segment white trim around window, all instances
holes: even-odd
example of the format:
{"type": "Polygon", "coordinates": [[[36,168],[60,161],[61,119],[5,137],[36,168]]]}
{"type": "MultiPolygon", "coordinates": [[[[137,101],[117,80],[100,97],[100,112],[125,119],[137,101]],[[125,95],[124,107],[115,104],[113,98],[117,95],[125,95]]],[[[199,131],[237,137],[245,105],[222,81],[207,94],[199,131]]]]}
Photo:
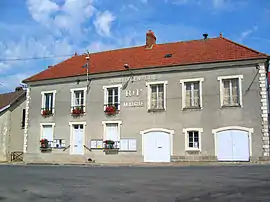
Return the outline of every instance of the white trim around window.
{"type": "Polygon", "coordinates": [[[199,82],[199,100],[200,104],[199,108],[202,109],[203,109],[202,104],[203,103],[202,100],[202,83],[204,80],[204,78],[193,78],[191,79],[184,79],[180,80],[180,84],[182,85],[182,110],[186,108],[186,83],[193,82],[199,82]]]}
{"type": "Polygon", "coordinates": [[[43,113],[43,109],[42,108],[45,108],[45,94],[50,93],[54,94],[53,95],[53,98],[52,109],[53,107],[52,112],[53,115],[55,112],[55,104],[56,92],[58,91],[54,90],[50,90],[52,91],[43,91],[41,92],[42,98],[41,105],[41,114],[43,113]]]}
{"type": "Polygon", "coordinates": [[[116,110],[120,110],[121,94],[122,84],[117,84],[115,85],[111,85],[103,86],[104,94],[104,111],[106,110],[106,106],[108,103],[108,90],[106,89],[113,88],[118,88],[118,109],[116,110]]]}
{"type": "Polygon", "coordinates": [[[71,95],[71,106],[70,110],[72,113],[72,107],[76,106],[75,105],[74,94],[75,91],[83,91],[84,93],[84,112],[86,112],[86,95],[87,87],[81,87],[83,88],[78,88],[70,89],[71,95]]]}
{"type": "Polygon", "coordinates": [[[54,135],[55,123],[40,123],[40,139],[42,139],[43,131],[43,126],[52,126],[52,134],[54,138],[54,135]]]}
{"type": "Polygon", "coordinates": [[[166,108],[167,100],[167,92],[166,88],[167,90],[168,81],[153,81],[151,82],[146,82],[147,92],[147,109],[150,110],[151,110],[151,87],[149,86],[154,85],[156,85],[163,84],[164,94],[164,110],[166,110],[167,106],[166,108]]]}
{"type": "Polygon", "coordinates": [[[224,98],[223,87],[224,89],[223,80],[229,79],[233,79],[237,78],[238,80],[239,96],[239,103],[241,107],[243,106],[242,91],[242,85],[243,75],[231,75],[229,76],[220,76],[216,79],[219,81],[220,91],[220,107],[223,107],[224,106],[223,102],[224,98]]]}
{"type": "Polygon", "coordinates": [[[201,149],[202,147],[201,142],[203,130],[203,128],[185,128],[184,127],[183,132],[185,136],[185,150],[188,151],[200,151],[203,149],[201,149]],[[193,148],[189,147],[189,132],[193,132],[192,131],[198,132],[199,144],[199,148],[193,148]]]}
{"type": "Polygon", "coordinates": [[[106,125],[109,124],[118,124],[118,138],[120,142],[121,132],[121,128],[120,128],[122,124],[122,121],[102,121],[103,129],[103,140],[106,140],[106,125]]]}

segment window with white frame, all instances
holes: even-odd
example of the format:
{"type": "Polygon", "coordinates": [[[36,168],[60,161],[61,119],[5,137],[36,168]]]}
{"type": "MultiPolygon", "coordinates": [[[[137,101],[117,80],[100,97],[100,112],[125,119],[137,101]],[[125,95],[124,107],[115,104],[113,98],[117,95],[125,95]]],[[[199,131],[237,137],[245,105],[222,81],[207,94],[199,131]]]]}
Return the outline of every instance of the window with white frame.
{"type": "Polygon", "coordinates": [[[241,106],[242,104],[242,80],[243,76],[241,75],[238,76],[228,76],[220,77],[218,78],[220,82],[220,96],[221,106],[241,106]]]}
{"type": "Polygon", "coordinates": [[[120,110],[120,99],[121,89],[121,85],[116,85],[114,86],[105,86],[103,87],[104,91],[104,109],[109,106],[113,106],[117,109],[115,110],[120,110]]]}
{"type": "Polygon", "coordinates": [[[69,90],[71,91],[71,110],[74,110],[79,108],[82,112],[85,112],[86,102],[86,88],[76,88],[78,89],[73,89],[69,90]]]}
{"type": "Polygon", "coordinates": [[[193,150],[197,151],[200,151],[201,149],[201,134],[203,131],[202,129],[194,128],[190,128],[188,129],[184,129],[185,138],[186,146],[186,150],[188,151],[190,150],[195,151],[193,150]]]}
{"type": "Polygon", "coordinates": [[[182,85],[182,109],[189,108],[202,108],[202,83],[204,79],[202,78],[198,78],[196,79],[190,79],[180,80],[180,82],[182,85]]]}
{"type": "Polygon", "coordinates": [[[41,139],[47,139],[49,143],[49,144],[51,147],[54,139],[54,128],[55,124],[53,123],[46,124],[48,123],[44,124],[40,124],[41,130],[41,139]]]}
{"type": "Polygon", "coordinates": [[[166,109],[166,87],[167,81],[165,82],[151,82],[147,83],[148,91],[148,110],[162,110],[166,109]]]}
{"type": "Polygon", "coordinates": [[[45,91],[41,92],[42,96],[42,107],[41,112],[43,115],[47,115],[54,114],[55,108],[54,110],[55,106],[55,96],[56,92],[55,90],[53,91],[45,91]]]}
{"type": "Polygon", "coordinates": [[[104,122],[103,123],[104,131],[103,140],[106,141],[106,140],[110,140],[114,141],[114,146],[115,148],[119,148],[120,146],[120,126],[122,122],[120,121],[106,121],[104,122]]]}

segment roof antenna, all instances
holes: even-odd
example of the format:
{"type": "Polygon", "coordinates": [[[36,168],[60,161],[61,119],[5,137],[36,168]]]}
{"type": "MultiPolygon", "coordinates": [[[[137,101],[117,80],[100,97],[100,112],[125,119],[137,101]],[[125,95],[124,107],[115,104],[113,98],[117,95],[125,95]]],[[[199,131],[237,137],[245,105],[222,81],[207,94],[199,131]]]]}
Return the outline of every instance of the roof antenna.
{"type": "Polygon", "coordinates": [[[134,75],[130,68],[128,64],[124,64],[124,68],[128,71],[130,72],[130,76],[126,83],[123,85],[122,90],[125,90],[127,87],[131,79],[131,83],[135,82],[133,81],[134,75]]]}
{"type": "Polygon", "coordinates": [[[203,33],[204,40],[206,40],[208,36],[208,34],[206,32],[204,35],[203,33]]]}
{"type": "Polygon", "coordinates": [[[89,66],[90,54],[88,50],[87,51],[87,55],[85,56],[86,62],[86,63],[81,67],[86,68],[87,78],[87,91],[88,93],[90,83],[89,78],[89,66]]]}

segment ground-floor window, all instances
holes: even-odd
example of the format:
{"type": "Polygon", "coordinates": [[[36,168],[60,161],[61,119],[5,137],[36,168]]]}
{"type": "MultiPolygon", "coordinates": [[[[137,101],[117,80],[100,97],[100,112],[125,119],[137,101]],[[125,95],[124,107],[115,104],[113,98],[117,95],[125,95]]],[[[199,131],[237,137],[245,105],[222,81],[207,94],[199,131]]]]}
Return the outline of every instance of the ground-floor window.
{"type": "Polygon", "coordinates": [[[49,143],[50,147],[52,143],[54,138],[54,125],[52,124],[42,124],[41,127],[41,139],[47,139],[49,143]]]}
{"type": "Polygon", "coordinates": [[[201,149],[201,137],[202,129],[198,128],[187,128],[183,130],[185,135],[185,147],[187,151],[190,150],[200,151],[201,149]]]}

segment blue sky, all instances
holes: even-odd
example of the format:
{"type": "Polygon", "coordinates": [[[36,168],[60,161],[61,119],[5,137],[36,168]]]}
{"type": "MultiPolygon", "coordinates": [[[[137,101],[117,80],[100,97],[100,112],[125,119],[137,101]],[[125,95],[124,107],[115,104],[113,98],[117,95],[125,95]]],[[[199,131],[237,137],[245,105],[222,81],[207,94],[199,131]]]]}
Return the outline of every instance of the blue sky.
{"type": "Polygon", "coordinates": [[[145,32],[150,29],[154,31],[157,37],[157,43],[162,43],[203,38],[202,33],[208,33],[210,37],[217,37],[221,31],[225,37],[270,55],[270,0],[264,0],[18,0],[14,1],[6,0],[0,0],[0,93],[4,92],[13,91],[14,87],[19,85],[23,79],[45,69],[48,65],[52,65],[65,59],[65,57],[53,59],[33,60],[7,61],[14,58],[27,58],[49,56],[68,55],[77,52],[81,54],[87,50],[94,52],[111,49],[140,45],[145,44],[145,32]]]}

